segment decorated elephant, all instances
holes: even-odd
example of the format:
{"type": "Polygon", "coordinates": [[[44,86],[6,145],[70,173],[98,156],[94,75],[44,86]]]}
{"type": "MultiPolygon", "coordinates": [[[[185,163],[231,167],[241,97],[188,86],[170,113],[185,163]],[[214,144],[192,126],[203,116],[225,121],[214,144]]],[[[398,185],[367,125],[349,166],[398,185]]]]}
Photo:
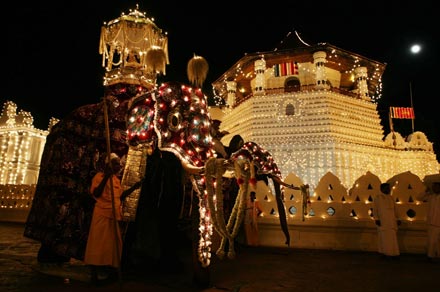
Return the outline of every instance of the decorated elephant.
{"type": "MultiPolygon", "coordinates": [[[[216,254],[223,259],[225,244],[229,242],[228,258],[233,258],[235,254],[233,241],[236,236],[244,214],[244,203],[248,195],[248,187],[255,187],[258,176],[270,177],[274,183],[281,227],[286,237],[286,244],[290,245],[290,238],[287,227],[286,216],[280,186],[293,187],[282,182],[280,172],[271,155],[257,144],[249,141],[239,150],[232,154],[229,159],[216,158],[210,133],[211,122],[206,98],[200,89],[196,89],[179,82],[168,82],[145,94],[140,95],[134,99],[128,113],[127,122],[127,138],[130,145],[122,182],[125,189],[142,179],[149,181],[148,174],[155,173],[149,167],[156,167],[148,163],[148,156],[156,151],[171,153],[179,160],[180,164],[187,174],[197,195],[198,213],[198,231],[197,258],[202,267],[209,267],[211,259],[212,234],[214,229],[223,238],[216,254]],[[230,217],[226,219],[223,212],[223,199],[221,184],[224,176],[235,176],[241,188],[230,217]]],[[[138,206],[147,191],[144,186],[139,190],[131,194],[124,203],[124,215],[127,221],[136,222],[140,212],[145,212],[138,206]]],[[[136,232],[151,232],[144,229],[136,232]]],[[[169,171],[175,171],[175,164],[169,171]]],[[[156,181],[155,185],[164,183],[156,181]]],[[[165,172],[162,176],[170,176],[165,172]]],[[[161,206],[160,202],[156,202],[157,206],[161,206]]],[[[173,190],[174,194],[181,191],[173,190]]]]}

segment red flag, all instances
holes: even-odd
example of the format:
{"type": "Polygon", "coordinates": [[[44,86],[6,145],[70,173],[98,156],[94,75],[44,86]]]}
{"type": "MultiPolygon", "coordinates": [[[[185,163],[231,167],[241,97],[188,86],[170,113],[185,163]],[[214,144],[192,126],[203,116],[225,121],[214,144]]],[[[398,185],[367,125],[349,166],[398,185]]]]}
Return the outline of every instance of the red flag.
{"type": "Polygon", "coordinates": [[[297,62],[293,61],[289,62],[287,62],[274,65],[274,75],[275,77],[293,75],[298,75],[299,73],[298,66],[297,62]]]}
{"type": "Polygon", "coordinates": [[[402,119],[413,119],[415,118],[414,111],[412,107],[390,107],[390,110],[391,118],[402,119]]]}
{"type": "Polygon", "coordinates": [[[297,62],[294,61],[286,63],[286,65],[288,69],[286,73],[288,74],[286,75],[298,75],[299,71],[298,73],[298,67],[297,62]]]}
{"type": "Polygon", "coordinates": [[[281,73],[281,76],[286,76],[287,74],[287,68],[286,63],[282,63],[281,66],[281,71],[280,69],[281,73]]]}
{"type": "Polygon", "coordinates": [[[298,75],[299,73],[298,67],[298,63],[297,62],[293,62],[293,71],[292,75],[298,75]]]}

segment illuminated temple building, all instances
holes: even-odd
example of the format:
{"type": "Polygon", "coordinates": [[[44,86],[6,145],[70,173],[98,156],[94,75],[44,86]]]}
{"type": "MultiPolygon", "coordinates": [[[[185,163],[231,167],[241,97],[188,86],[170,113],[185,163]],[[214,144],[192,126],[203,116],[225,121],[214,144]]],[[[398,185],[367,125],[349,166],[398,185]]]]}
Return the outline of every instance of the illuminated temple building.
{"type": "MultiPolygon", "coordinates": [[[[306,44],[295,31],[295,44],[286,49],[247,54],[239,60],[213,83],[215,105],[211,109],[213,117],[222,120],[221,129],[230,133],[221,140],[226,146],[233,135],[239,134],[247,141],[254,141],[271,153],[280,170],[286,183],[297,185],[310,184],[310,199],[308,204],[299,191],[285,190],[284,199],[293,246],[305,248],[346,249],[375,251],[377,247],[376,230],[373,215],[372,203],[381,182],[389,182],[393,187],[392,195],[397,205],[398,217],[403,221],[398,233],[401,252],[424,253],[426,238],[426,204],[416,199],[417,195],[435,180],[440,180],[439,165],[432,144],[423,132],[414,132],[405,139],[397,131],[385,135],[377,108],[377,103],[381,96],[381,78],[386,65],[326,43],[306,44]]],[[[276,227],[277,218],[276,205],[271,188],[259,182],[257,190],[257,198],[263,211],[259,219],[260,245],[281,246],[282,239],[276,227]]]]}
{"type": "Polygon", "coordinates": [[[37,184],[41,158],[45,144],[47,135],[49,134],[50,126],[58,120],[54,119],[50,120],[49,130],[44,130],[36,129],[33,125],[33,118],[31,113],[21,110],[17,114],[17,105],[11,101],[5,101],[0,117],[0,144],[1,148],[0,155],[0,184],[28,185],[37,184]]]}
{"type": "Polygon", "coordinates": [[[423,132],[415,132],[405,140],[398,132],[389,133],[385,138],[377,106],[381,93],[381,77],[385,69],[386,65],[325,43],[310,45],[301,42],[299,37],[295,48],[246,55],[213,83],[216,94],[224,100],[227,105],[217,117],[222,120],[222,129],[231,133],[222,140],[225,144],[234,134],[239,134],[247,141],[252,141],[261,145],[272,154],[283,175],[294,173],[306,183],[315,186],[321,177],[330,172],[337,176],[345,186],[350,187],[358,177],[369,171],[379,176],[382,181],[398,173],[410,171],[422,178],[426,175],[439,172],[439,166],[432,144],[423,132]]]}
{"type": "Polygon", "coordinates": [[[21,221],[26,215],[32,203],[33,195],[38,178],[40,169],[40,163],[47,136],[51,128],[58,120],[54,118],[50,120],[48,130],[36,129],[33,124],[33,118],[31,113],[23,110],[17,111],[17,105],[11,101],[6,101],[3,105],[2,111],[0,115],[0,220],[17,221],[21,221]]]}

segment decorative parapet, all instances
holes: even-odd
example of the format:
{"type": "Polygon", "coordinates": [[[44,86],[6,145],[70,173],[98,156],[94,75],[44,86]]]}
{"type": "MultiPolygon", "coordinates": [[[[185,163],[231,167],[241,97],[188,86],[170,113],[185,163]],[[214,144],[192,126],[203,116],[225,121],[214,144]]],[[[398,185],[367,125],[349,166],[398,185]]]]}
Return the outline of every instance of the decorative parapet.
{"type": "Polygon", "coordinates": [[[33,198],[35,193],[36,185],[14,185],[8,184],[4,185],[0,184],[0,221],[13,222],[25,222],[29,211],[32,204],[33,198]]]}

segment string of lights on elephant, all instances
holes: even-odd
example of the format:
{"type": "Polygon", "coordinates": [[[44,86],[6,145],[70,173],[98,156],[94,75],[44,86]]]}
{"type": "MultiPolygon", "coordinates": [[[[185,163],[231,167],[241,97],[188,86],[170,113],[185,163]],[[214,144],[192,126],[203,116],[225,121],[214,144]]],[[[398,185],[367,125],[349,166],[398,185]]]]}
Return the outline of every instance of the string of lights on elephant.
{"type": "MultiPolygon", "coordinates": [[[[174,153],[185,165],[199,167],[203,167],[205,162],[214,155],[212,148],[212,138],[209,131],[211,122],[207,107],[207,100],[202,91],[178,82],[166,82],[157,88],[135,99],[129,112],[129,116],[127,120],[128,144],[149,143],[155,141],[160,149],[174,153]]],[[[208,205],[205,187],[205,178],[201,175],[196,174],[191,176],[192,183],[199,196],[199,202],[200,222],[199,226],[200,238],[198,252],[200,261],[204,267],[210,264],[212,227],[210,210],[208,205]]]]}

